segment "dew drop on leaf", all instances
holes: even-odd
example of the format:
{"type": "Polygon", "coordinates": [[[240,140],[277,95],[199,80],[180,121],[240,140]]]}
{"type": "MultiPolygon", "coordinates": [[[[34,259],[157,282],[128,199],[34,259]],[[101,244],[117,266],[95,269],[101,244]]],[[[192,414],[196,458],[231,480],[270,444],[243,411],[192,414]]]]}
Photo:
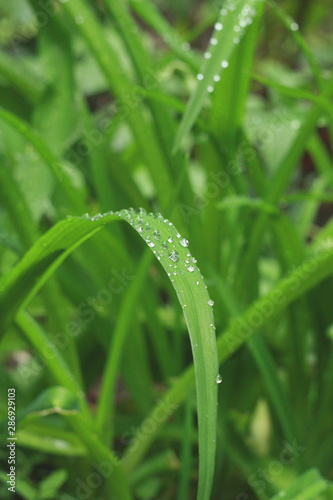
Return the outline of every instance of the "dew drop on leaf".
{"type": "Polygon", "coordinates": [[[207,301],[207,303],[209,306],[213,306],[214,305],[214,301],[210,299],[210,300],[207,301]]]}
{"type": "Polygon", "coordinates": [[[159,240],[160,240],[161,233],[159,233],[161,232],[155,229],[153,232],[153,235],[154,239],[159,240]]]}
{"type": "Polygon", "coordinates": [[[170,259],[174,262],[178,262],[179,258],[179,253],[176,251],[172,251],[169,256],[170,259]]]}
{"type": "Polygon", "coordinates": [[[193,266],[189,266],[188,268],[187,266],[187,270],[190,272],[193,272],[195,268],[193,266]]]}
{"type": "Polygon", "coordinates": [[[220,384],[222,381],[222,376],[219,374],[217,375],[215,380],[217,384],[220,384]]]}
{"type": "Polygon", "coordinates": [[[181,239],[180,240],[180,245],[184,247],[188,247],[189,243],[187,239],[183,238],[181,239]]]}

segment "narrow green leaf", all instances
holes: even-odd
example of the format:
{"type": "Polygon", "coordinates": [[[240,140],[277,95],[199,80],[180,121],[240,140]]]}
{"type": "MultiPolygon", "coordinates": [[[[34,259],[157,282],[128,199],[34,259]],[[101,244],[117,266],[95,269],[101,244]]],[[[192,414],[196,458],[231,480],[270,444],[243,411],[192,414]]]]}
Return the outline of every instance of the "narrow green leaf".
{"type": "Polygon", "coordinates": [[[246,32],[249,25],[251,25],[256,15],[256,9],[263,0],[240,0],[221,9],[219,18],[215,25],[215,29],[211,38],[209,46],[205,55],[205,59],[200,72],[197,76],[198,82],[197,86],[189,101],[184,115],[181,122],[175,139],[174,148],[174,153],[178,150],[182,141],[191,128],[199,114],[203,106],[208,93],[213,92],[215,83],[219,81],[221,72],[228,67],[231,55],[246,32]]]}
{"type": "Polygon", "coordinates": [[[270,499],[273,500],[279,500],[282,498],[285,500],[311,500],[319,498],[319,495],[329,488],[329,482],[322,478],[318,470],[314,469],[310,469],[296,479],[294,483],[289,486],[285,491],[280,492],[270,499]]]}
{"type": "Polygon", "coordinates": [[[213,476],[215,460],[217,403],[217,389],[216,378],[218,374],[217,351],[212,305],[204,282],[195,260],[188,251],[188,241],[183,238],[171,223],[160,215],[147,214],[142,209],[138,213],[133,210],[124,210],[119,212],[84,218],[73,218],[60,222],[38,240],[16,267],[0,282],[0,316],[2,324],[8,324],[19,308],[35,294],[54,270],[61,264],[68,254],[93,234],[107,224],[122,219],[128,222],[146,242],[157,258],[170,278],[183,310],[191,341],[196,376],[199,431],[199,455],[200,463],[198,497],[203,500],[209,498],[213,476]]]}
{"type": "MultiPolygon", "coordinates": [[[[252,304],[243,314],[231,322],[227,329],[218,336],[218,343],[219,363],[221,364],[231,357],[258,329],[263,327],[269,320],[277,315],[296,299],[315,286],[332,273],[333,265],[333,246],[332,239],[321,240],[313,249],[313,254],[310,258],[306,259],[286,277],[282,279],[265,295],[252,304]],[[257,317],[260,317],[260,324],[258,325],[257,317]],[[256,318],[256,322],[252,322],[252,318],[256,318]],[[266,306],[271,306],[268,311],[266,306]]],[[[165,404],[167,409],[163,411],[165,418],[176,407],[184,401],[189,389],[194,385],[194,368],[190,366],[164,396],[162,400],[151,412],[146,418],[147,422],[153,417],[158,408],[161,408],[161,404],[165,404]]],[[[129,473],[143,457],[163,425],[162,420],[138,447],[137,435],[134,436],[133,443],[127,450],[123,462],[126,469],[129,473]]]]}

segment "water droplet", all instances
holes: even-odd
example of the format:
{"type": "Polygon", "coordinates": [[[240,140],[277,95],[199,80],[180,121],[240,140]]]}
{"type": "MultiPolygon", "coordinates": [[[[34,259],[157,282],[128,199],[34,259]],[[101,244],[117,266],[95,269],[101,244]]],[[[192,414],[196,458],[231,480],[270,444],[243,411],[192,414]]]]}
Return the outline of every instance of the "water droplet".
{"type": "Polygon", "coordinates": [[[208,60],[209,59],[211,58],[211,53],[209,52],[205,52],[204,57],[204,58],[208,60]]]}
{"type": "Polygon", "coordinates": [[[170,243],[173,243],[174,241],[173,237],[171,235],[168,239],[169,244],[170,243]]]}
{"type": "Polygon", "coordinates": [[[210,42],[212,46],[213,44],[214,46],[217,45],[218,42],[216,38],[212,38],[210,42]]]}
{"type": "Polygon", "coordinates": [[[221,67],[223,68],[227,68],[229,66],[229,62],[227,60],[223,60],[221,63],[221,67]]]}
{"type": "Polygon", "coordinates": [[[294,31],[298,31],[299,27],[299,26],[296,22],[292,22],[290,26],[291,30],[294,31]]]}
{"type": "Polygon", "coordinates": [[[224,16],[227,15],[227,10],[223,8],[223,9],[220,10],[220,15],[224,16]]]}
{"type": "Polygon", "coordinates": [[[219,82],[220,80],[220,76],[219,75],[215,75],[213,79],[214,79],[215,82],[219,82]]]}
{"type": "Polygon", "coordinates": [[[148,241],[147,243],[150,248],[151,248],[155,247],[155,243],[148,241]]]}
{"type": "Polygon", "coordinates": [[[137,228],[138,232],[143,233],[144,231],[143,227],[141,226],[140,226],[137,228]]]}
{"type": "Polygon", "coordinates": [[[183,238],[180,240],[180,245],[184,247],[188,247],[189,243],[189,241],[187,239],[183,238]]]}
{"type": "Polygon", "coordinates": [[[80,25],[84,23],[84,18],[81,16],[76,16],[75,21],[76,24],[80,25]]]}
{"type": "Polygon", "coordinates": [[[190,44],[188,42],[184,42],[183,44],[182,42],[182,46],[183,50],[188,51],[190,48],[190,44]]]}
{"type": "Polygon", "coordinates": [[[234,30],[235,32],[239,32],[240,30],[240,26],[236,25],[235,27],[234,25],[234,30]]]}
{"type": "Polygon", "coordinates": [[[161,232],[155,229],[153,232],[153,235],[154,239],[159,240],[160,240],[161,233],[159,233],[161,232]]]}
{"type": "Polygon", "coordinates": [[[178,262],[179,258],[179,254],[178,252],[173,250],[170,254],[169,257],[173,262],[178,262]]]}
{"type": "Polygon", "coordinates": [[[235,37],[233,40],[234,43],[237,44],[241,41],[240,40],[238,37],[235,37]]]}
{"type": "Polygon", "coordinates": [[[188,266],[190,267],[187,267],[187,270],[190,272],[192,272],[196,269],[192,266],[188,266]]]}
{"type": "Polygon", "coordinates": [[[151,227],[149,223],[147,223],[145,224],[145,228],[147,231],[151,231],[151,227]]]}
{"type": "Polygon", "coordinates": [[[210,299],[210,300],[207,301],[207,303],[209,306],[213,306],[214,305],[214,301],[210,299]]]}
{"type": "Polygon", "coordinates": [[[199,285],[199,281],[196,281],[196,285],[199,285]]]}
{"type": "Polygon", "coordinates": [[[216,31],[220,31],[224,28],[223,27],[222,23],[218,22],[216,23],[215,24],[215,29],[216,31]]]}
{"type": "Polygon", "coordinates": [[[165,249],[169,248],[168,247],[167,241],[166,243],[165,240],[162,244],[162,248],[165,249]]]}
{"type": "Polygon", "coordinates": [[[208,86],[207,89],[208,92],[211,93],[215,90],[214,89],[213,86],[208,86]]]}
{"type": "Polygon", "coordinates": [[[220,384],[222,381],[222,376],[219,374],[217,375],[215,380],[217,384],[220,384]]]}

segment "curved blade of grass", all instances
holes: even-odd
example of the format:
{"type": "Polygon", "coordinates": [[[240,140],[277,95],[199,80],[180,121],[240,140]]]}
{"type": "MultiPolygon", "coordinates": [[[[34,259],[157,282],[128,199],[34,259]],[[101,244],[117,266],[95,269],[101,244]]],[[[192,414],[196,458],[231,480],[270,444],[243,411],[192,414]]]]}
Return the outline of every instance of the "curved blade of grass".
{"type": "MultiPolygon", "coordinates": [[[[304,294],[333,273],[333,245],[332,238],[328,237],[313,248],[313,255],[305,260],[286,277],[282,279],[264,296],[256,301],[240,316],[233,321],[227,329],[218,336],[218,344],[219,363],[221,364],[231,357],[255,332],[283,310],[296,299],[304,294]],[[251,320],[260,318],[260,322],[251,320]],[[274,305],[267,310],[269,304],[274,305]]],[[[129,473],[140,461],[160,431],[161,427],[175,408],[184,401],[188,392],[194,383],[194,367],[190,366],[181,377],[164,395],[162,399],[146,418],[147,422],[154,420],[156,425],[154,430],[140,440],[137,434],[133,437],[133,443],[126,451],[123,461],[124,466],[129,473]],[[157,422],[154,416],[158,410],[166,419],[157,422]],[[165,410],[161,409],[165,404],[165,410]]],[[[139,429],[139,434],[144,422],[139,429]]]]}
{"type": "Polygon", "coordinates": [[[207,51],[205,55],[205,60],[198,76],[198,84],[188,103],[186,110],[179,127],[175,140],[173,152],[176,152],[179,148],[182,141],[191,128],[202,108],[208,92],[212,92],[215,82],[219,81],[221,72],[224,68],[228,66],[228,62],[235,48],[246,32],[248,27],[253,21],[256,15],[256,9],[263,0],[241,0],[231,4],[222,9],[207,51]]]}
{"type": "Polygon", "coordinates": [[[183,239],[172,224],[160,215],[156,217],[151,214],[147,215],[143,210],[137,213],[132,210],[125,210],[91,218],[73,218],[60,222],[42,237],[35,244],[15,268],[0,282],[0,320],[3,326],[7,325],[17,312],[41,287],[50,275],[73,250],[107,224],[122,219],[128,222],[146,242],[158,259],[169,276],[182,307],[190,335],[196,375],[199,430],[199,456],[200,462],[198,498],[205,500],[209,498],[214,472],[216,439],[217,385],[215,380],[218,373],[217,352],[213,313],[208,293],[195,259],[188,252],[188,242],[183,239]]]}
{"type": "Polygon", "coordinates": [[[297,23],[287,14],[284,11],[275,1],[271,0],[268,3],[277,16],[282,22],[288,30],[302,51],[310,66],[314,77],[315,77],[318,88],[320,91],[323,87],[323,79],[320,67],[314,55],[311,51],[309,45],[299,31],[299,27],[297,23]]]}
{"type": "Polygon", "coordinates": [[[0,72],[13,86],[29,103],[34,104],[39,100],[43,91],[44,82],[35,77],[37,76],[30,73],[25,66],[22,65],[20,60],[14,59],[1,50],[0,53],[0,72]]]}

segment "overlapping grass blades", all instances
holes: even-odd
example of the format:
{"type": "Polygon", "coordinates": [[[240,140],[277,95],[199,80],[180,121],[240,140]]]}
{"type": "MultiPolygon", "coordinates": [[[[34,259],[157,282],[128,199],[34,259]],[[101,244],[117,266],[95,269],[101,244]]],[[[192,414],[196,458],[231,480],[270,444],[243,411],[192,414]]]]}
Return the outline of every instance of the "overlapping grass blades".
{"type": "Polygon", "coordinates": [[[247,27],[251,25],[257,13],[257,9],[263,0],[239,0],[238,2],[234,2],[221,9],[219,18],[214,27],[215,28],[209,46],[205,55],[205,59],[199,74],[197,75],[198,83],[188,103],[176,136],[174,146],[174,151],[177,151],[183,139],[192,127],[202,108],[208,93],[213,92],[214,86],[220,79],[221,72],[228,67],[230,58],[233,52],[240,42],[242,38],[246,33],[247,27]]]}
{"type": "Polygon", "coordinates": [[[198,498],[209,499],[214,469],[216,440],[217,390],[216,378],[218,374],[217,351],[212,305],[201,274],[196,264],[196,260],[188,251],[188,241],[180,235],[173,225],[161,215],[155,216],[144,211],[123,210],[119,212],[83,218],[70,218],[59,223],[37,241],[22,260],[0,284],[0,317],[3,328],[13,319],[18,310],[26,304],[55,270],[73,250],[107,224],[122,219],[128,222],[140,235],[151,249],[169,276],[183,310],[190,336],[196,374],[199,429],[199,448],[200,464],[198,498]]]}

